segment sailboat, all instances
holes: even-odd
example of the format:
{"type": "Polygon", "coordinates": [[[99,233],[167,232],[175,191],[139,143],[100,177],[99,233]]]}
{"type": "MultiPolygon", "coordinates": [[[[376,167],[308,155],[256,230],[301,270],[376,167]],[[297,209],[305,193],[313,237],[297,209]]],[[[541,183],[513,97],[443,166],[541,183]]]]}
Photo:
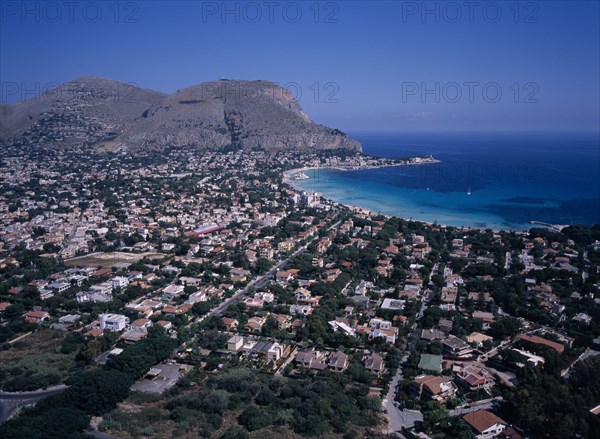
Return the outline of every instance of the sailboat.
{"type": "Polygon", "coordinates": [[[468,194],[470,197],[471,193],[471,190],[470,185],[467,192],[467,196],[468,194]]]}

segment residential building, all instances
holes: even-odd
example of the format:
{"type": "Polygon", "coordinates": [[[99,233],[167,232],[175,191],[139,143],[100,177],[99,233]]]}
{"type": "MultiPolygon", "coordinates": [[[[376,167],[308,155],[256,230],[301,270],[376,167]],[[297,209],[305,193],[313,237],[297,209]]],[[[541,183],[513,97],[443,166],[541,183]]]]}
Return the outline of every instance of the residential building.
{"type": "Polygon", "coordinates": [[[308,368],[318,370],[323,370],[327,368],[327,365],[324,360],[324,355],[322,352],[312,349],[308,350],[300,351],[295,358],[296,364],[308,368]]]}
{"type": "Polygon", "coordinates": [[[129,320],[125,315],[106,313],[108,314],[99,314],[99,326],[101,330],[107,330],[116,332],[125,329],[125,328],[129,321],[129,320]]]}
{"type": "Polygon", "coordinates": [[[429,398],[434,399],[442,404],[447,400],[455,396],[458,390],[451,377],[445,376],[421,375],[418,376],[411,382],[409,387],[410,391],[419,396],[425,396],[429,398]]]}
{"type": "Polygon", "coordinates": [[[173,284],[168,286],[163,289],[163,294],[167,296],[174,297],[179,295],[183,293],[184,289],[184,286],[180,285],[175,285],[173,284]]]}
{"type": "Polygon", "coordinates": [[[236,334],[236,335],[232,336],[227,342],[227,350],[233,352],[239,352],[242,348],[244,344],[244,339],[242,336],[236,334]]]}
{"type": "Polygon", "coordinates": [[[540,337],[536,335],[524,334],[520,338],[529,342],[550,347],[559,353],[563,353],[565,348],[562,344],[540,337]]]}
{"type": "Polygon", "coordinates": [[[129,279],[126,277],[121,276],[117,276],[113,278],[112,278],[110,282],[111,282],[114,289],[118,288],[120,289],[124,288],[129,285],[129,279]]]}
{"type": "Polygon", "coordinates": [[[471,356],[473,350],[468,343],[454,336],[451,336],[446,339],[442,340],[443,351],[444,355],[449,357],[456,358],[465,358],[471,356]]]}
{"type": "Polygon", "coordinates": [[[383,359],[380,354],[374,353],[370,353],[364,360],[364,365],[366,370],[379,376],[383,372],[384,368],[384,364],[383,359]]]}
{"type": "Polygon", "coordinates": [[[29,311],[25,313],[24,312],[23,316],[25,320],[29,323],[36,323],[38,324],[50,318],[50,316],[47,312],[43,311],[29,311]]]}
{"type": "Polygon", "coordinates": [[[102,282],[104,283],[97,284],[90,287],[90,291],[94,293],[105,295],[110,295],[112,292],[113,288],[113,284],[110,282],[102,282]]]}
{"type": "Polygon", "coordinates": [[[250,360],[261,360],[267,362],[276,362],[283,356],[283,348],[278,342],[259,341],[257,342],[252,342],[243,346],[244,355],[250,360]]]}
{"type": "Polygon", "coordinates": [[[463,416],[463,420],[473,429],[477,439],[490,439],[496,437],[506,429],[507,423],[502,419],[493,413],[486,410],[477,410],[463,416]]]}
{"type": "Polygon", "coordinates": [[[132,344],[148,336],[147,330],[144,328],[142,329],[130,329],[125,332],[120,336],[120,340],[124,341],[127,344],[132,344]]]}
{"type": "Polygon", "coordinates": [[[222,319],[223,323],[228,331],[235,331],[237,330],[239,325],[239,321],[236,319],[224,317],[222,319]]]}
{"type": "Polygon", "coordinates": [[[487,335],[483,334],[479,332],[473,332],[468,336],[467,337],[467,342],[477,347],[480,347],[484,342],[489,340],[493,340],[493,338],[487,335]]]}
{"type": "Polygon", "coordinates": [[[254,316],[256,317],[251,317],[247,322],[245,326],[246,331],[256,333],[260,333],[262,329],[262,328],[266,322],[266,317],[258,317],[254,316]]]}
{"type": "Polygon", "coordinates": [[[327,363],[330,370],[337,372],[341,372],[345,370],[348,366],[349,362],[348,357],[344,352],[337,350],[330,357],[327,363]]]}
{"type": "Polygon", "coordinates": [[[131,328],[134,329],[141,330],[146,329],[152,326],[152,321],[146,318],[140,318],[142,319],[138,319],[131,323],[131,328]]]}
{"type": "Polygon", "coordinates": [[[486,370],[479,367],[470,365],[464,367],[457,373],[456,378],[459,384],[461,384],[470,390],[473,391],[483,388],[488,388],[494,385],[495,381],[492,375],[487,372],[486,370]]]}

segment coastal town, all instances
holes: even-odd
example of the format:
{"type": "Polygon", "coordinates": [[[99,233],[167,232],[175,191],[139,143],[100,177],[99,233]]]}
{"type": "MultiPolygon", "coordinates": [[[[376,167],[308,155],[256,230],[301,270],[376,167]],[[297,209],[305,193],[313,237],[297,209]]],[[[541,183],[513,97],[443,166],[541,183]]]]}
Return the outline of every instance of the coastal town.
{"type": "Polygon", "coordinates": [[[385,166],[429,165],[438,161],[431,156],[392,160],[341,151],[278,152],[256,151],[202,151],[181,147],[158,153],[89,154],[85,160],[70,150],[35,152],[12,147],[1,159],[0,220],[0,438],[33,437],[79,437],[80,432],[114,438],[170,437],[243,438],[315,437],[340,438],[471,438],[574,437],[597,437],[600,427],[600,227],[568,226],[559,231],[539,226],[522,233],[451,227],[401,219],[338,203],[296,185],[308,169],[326,168],[340,171],[385,166]]]}

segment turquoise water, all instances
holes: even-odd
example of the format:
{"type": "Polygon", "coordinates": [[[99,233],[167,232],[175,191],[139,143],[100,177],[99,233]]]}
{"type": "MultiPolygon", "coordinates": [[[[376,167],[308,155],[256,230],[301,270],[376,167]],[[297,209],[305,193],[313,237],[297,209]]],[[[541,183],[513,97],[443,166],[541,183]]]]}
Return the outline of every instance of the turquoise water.
{"type": "Polygon", "coordinates": [[[349,171],[319,170],[307,171],[310,179],[297,182],[304,188],[318,191],[327,197],[343,203],[364,207],[385,214],[448,225],[522,230],[530,228],[532,220],[558,224],[589,224],[600,223],[600,147],[597,134],[565,133],[539,134],[441,133],[429,134],[358,134],[351,135],[362,142],[364,152],[375,156],[395,158],[431,154],[443,162],[438,164],[349,171]]]}

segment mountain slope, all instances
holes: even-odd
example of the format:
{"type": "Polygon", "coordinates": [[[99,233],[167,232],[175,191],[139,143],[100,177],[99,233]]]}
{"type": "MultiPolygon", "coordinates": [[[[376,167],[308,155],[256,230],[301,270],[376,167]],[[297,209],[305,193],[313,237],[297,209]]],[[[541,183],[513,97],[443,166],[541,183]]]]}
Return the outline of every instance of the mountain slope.
{"type": "Polygon", "coordinates": [[[286,89],[267,81],[235,81],[223,80],[195,85],[168,95],[149,90],[145,90],[107,79],[86,77],[72,81],[38,97],[17,104],[1,106],[0,138],[8,144],[47,148],[70,146],[98,148],[102,150],[158,150],[174,146],[190,146],[202,149],[219,149],[223,148],[276,150],[293,149],[346,149],[360,151],[361,145],[338,130],[313,123],[286,89]]]}
{"type": "Polygon", "coordinates": [[[155,91],[141,89],[131,85],[96,77],[82,77],[55,88],[37,97],[12,105],[4,105],[1,111],[0,138],[20,145],[45,147],[78,146],[86,146],[117,137],[139,117],[150,106],[163,100],[166,95],[155,91]]]}

